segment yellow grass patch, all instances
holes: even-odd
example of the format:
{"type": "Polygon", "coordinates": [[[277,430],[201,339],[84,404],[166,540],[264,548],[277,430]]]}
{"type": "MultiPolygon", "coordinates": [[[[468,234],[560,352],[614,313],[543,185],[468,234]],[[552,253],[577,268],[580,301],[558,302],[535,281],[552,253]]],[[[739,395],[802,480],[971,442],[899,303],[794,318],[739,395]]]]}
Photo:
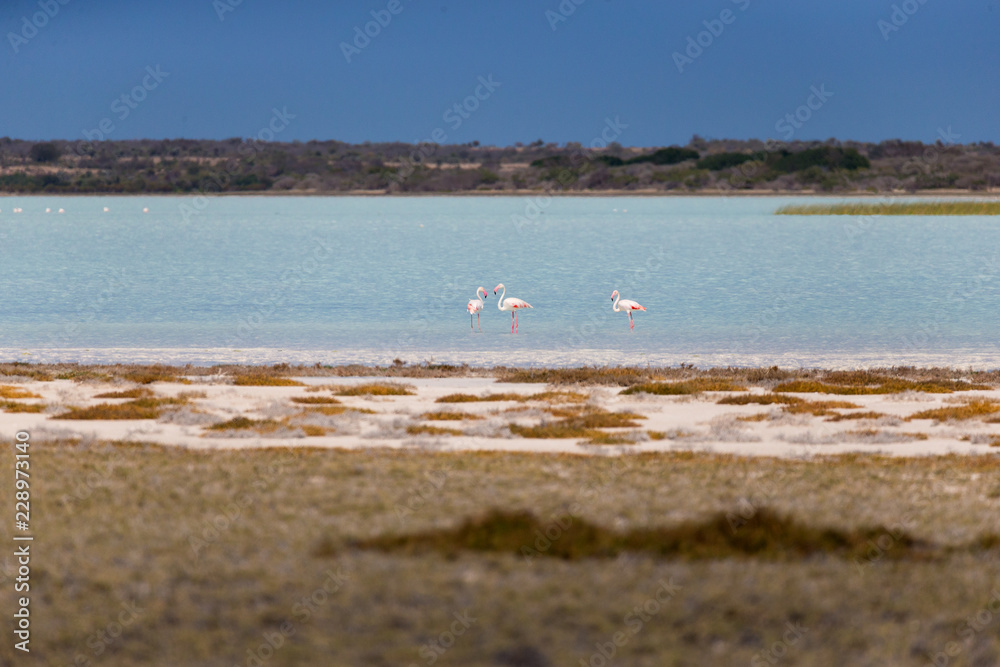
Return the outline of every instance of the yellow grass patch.
{"type": "Polygon", "coordinates": [[[258,374],[243,374],[235,376],[233,384],[239,386],[306,386],[301,382],[283,377],[260,373],[258,374]]]}
{"type": "Polygon", "coordinates": [[[72,407],[66,412],[52,417],[52,419],[81,420],[120,420],[143,419],[155,419],[161,416],[164,407],[182,405],[188,402],[184,399],[178,398],[140,398],[117,404],[104,403],[84,408],[72,407]]]}
{"type": "Polygon", "coordinates": [[[706,391],[746,391],[747,387],[727,379],[715,378],[696,378],[677,382],[660,382],[640,384],[633,386],[621,391],[621,395],[631,395],[641,393],[660,395],[687,395],[696,394],[706,391]]]}
{"type": "Polygon", "coordinates": [[[207,427],[208,430],[222,431],[227,430],[242,430],[251,429],[263,433],[275,431],[283,425],[280,422],[269,419],[264,419],[260,420],[239,416],[226,421],[212,425],[207,427]]]}
{"type": "Polygon", "coordinates": [[[757,404],[761,405],[782,404],[792,404],[801,403],[803,399],[796,397],[770,393],[765,394],[742,394],[734,396],[726,396],[717,401],[717,404],[726,405],[740,405],[757,404]]]}
{"type": "Polygon", "coordinates": [[[314,405],[321,405],[325,404],[334,405],[342,404],[338,399],[332,397],[316,396],[311,396],[309,397],[292,397],[290,401],[297,404],[314,405]]]}
{"type": "Polygon", "coordinates": [[[0,385],[0,398],[7,399],[42,398],[39,394],[34,393],[22,387],[7,385],[0,385]]]}
{"type": "Polygon", "coordinates": [[[435,412],[427,412],[420,416],[420,419],[434,421],[450,421],[473,420],[480,420],[484,418],[470,413],[460,412],[437,411],[435,412]]]}
{"type": "Polygon", "coordinates": [[[5,412],[12,413],[40,413],[44,410],[46,406],[40,403],[28,404],[9,401],[0,401],[0,407],[2,407],[5,412]]]}
{"type": "Polygon", "coordinates": [[[140,387],[122,391],[108,392],[95,395],[94,398],[101,399],[133,399],[151,397],[155,394],[150,389],[143,387],[140,387]]]}
{"type": "Polygon", "coordinates": [[[957,420],[966,420],[984,417],[1000,411],[1000,403],[989,399],[975,399],[962,404],[921,411],[907,417],[907,421],[919,419],[932,419],[940,421],[957,420]]]}

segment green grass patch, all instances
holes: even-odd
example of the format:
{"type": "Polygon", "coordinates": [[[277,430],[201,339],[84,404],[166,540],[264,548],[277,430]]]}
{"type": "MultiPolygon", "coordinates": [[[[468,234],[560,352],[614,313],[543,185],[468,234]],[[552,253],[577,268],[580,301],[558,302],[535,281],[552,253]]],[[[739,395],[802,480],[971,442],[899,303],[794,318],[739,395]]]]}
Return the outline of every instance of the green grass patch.
{"type": "Polygon", "coordinates": [[[620,391],[621,395],[631,395],[641,393],[660,395],[692,395],[707,391],[746,391],[747,387],[727,379],[717,378],[695,378],[678,382],[660,382],[639,384],[620,391]]]}
{"type": "MultiPolygon", "coordinates": [[[[687,521],[671,527],[640,528],[624,531],[613,530],[578,517],[565,517],[560,524],[542,521],[530,512],[494,510],[481,517],[467,519],[456,528],[430,530],[401,535],[385,535],[350,543],[355,548],[406,554],[434,552],[453,557],[464,551],[502,553],[520,556],[542,556],[573,560],[589,558],[612,558],[624,553],[645,553],[660,557],[696,560],[752,557],[779,560],[794,560],[820,554],[845,558],[863,558],[872,541],[889,533],[888,529],[880,526],[843,530],[830,527],[815,527],[781,515],[767,508],[760,508],[748,518],[732,513],[721,512],[701,521],[687,521]],[[535,548],[538,535],[552,533],[555,526],[559,535],[546,541],[548,549],[535,548]]],[[[928,548],[906,533],[896,532],[893,548],[884,552],[884,557],[893,560],[922,555],[928,548]]],[[[316,553],[326,555],[336,551],[321,544],[316,553]]]]}
{"type": "Polygon", "coordinates": [[[881,203],[864,202],[833,204],[792,205],[779,208],[775,213],[779,215],[945,215],[1000,215],[1000,201],[927,201],[925,202],[903,202],[881,203]]]}
{"type": "Polygon", "coordinates": [[[932,419],[940,421],[961,420],[967,420],[981,418],[1000,411],[1000,403],[989,399],[976,399],[957,405],[925,410],[906,417],[907,421],[922,419],[932,419]]]}

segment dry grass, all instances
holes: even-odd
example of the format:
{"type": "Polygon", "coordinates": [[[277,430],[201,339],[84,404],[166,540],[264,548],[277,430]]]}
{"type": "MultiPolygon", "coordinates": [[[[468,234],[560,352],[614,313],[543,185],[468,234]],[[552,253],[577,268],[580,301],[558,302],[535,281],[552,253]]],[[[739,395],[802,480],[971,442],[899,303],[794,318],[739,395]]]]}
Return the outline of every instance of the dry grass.
{"type": "Polygon", "coordinates": [[[304,383],[284,377],[259,373],[249,373],[238,375],[234,377],[233,384],[237,386],[305,386],[304,383]]]}
{"type": "Polygon", "coordinates": [[[856,409],[862,406],[846,401],[803,401],[805,402],[785,405],[783,411],[790,414],[811,414],[814,416],[823,416],[838,415],[832,410],[841,409],[856,409]]]}
{"type": "Polygon", "coordinates": [[[411,425],[406,428],[406,432],[410,435],[452,435],[450,436],[462,435],[462,431],[455,429],[434,426],[426,425],[411,425]]]}
{"type": "Polygon", "coordinates": [[[740,405],[757,404],[761,405],[782,404],[795,404],[803,402],[803,399],[797,397],[768,393],[766,394],[742,394],[734,396],[726,396],[717,401],[717,404],[726,405],[740,405]]]}
{"type": "Polygon", "coordinates": [[[524,426],[512,423],[508,425],[512,434],[527,438],[563,439],[570,438],[578,438],[599,439],[608,435],[597,429],[604,428],[628,428],[641,426],[635,419],[642,419],[646,417],[630,412],[609,412],[595,409],[562,419],[548,422],[533,426],[524,426]]]}
{"type": "MultiPolygon", "coordinates": [[[[639,528],[621,532],[591,523],[584,519],[567,517],[566,526],[548,548],[537,552],[542,556],[573,560],[589,558],[612,558],[626,552],[644,552],[660,557],[695,559],[754,558],[789,560],[823,554],[847,559],[863,557],[871,542],[890,532],[884,526],[863,526],[847,531],[825,526],[816,527],[781,515],[764,506],[745,519],[720,513],[703,520],[684,522],[674,526],[639,528]]],[[[407,554],[431,551],[454,557],[463,551],[503,553],[519,556],[552,526],[527,511],[514,512],[494,509],[483,517],[466,519],[458,528],[430,530],[402,535],[386,535],[360,540],[351,544],[356,548],[407,554]]],[[[893,560],[908,558],[926,558],[932,548],[903,532],[895,535],[895,547],[886,555],[893,560]]]]}
{"type": "Polygon", "coordinates": [[[1000,201],[922,201],[920,202],[860,202],[836,204],[815,204],[782,206],[775,212],[779,215],[848,215],[857,216],[880,215],[1000,215],[1000,201]]]}
{"type": "Polygon", "coordinates": [[[602,433],[601,435],[590,438],[581,444],[590,445],[606,445],[610,446],[629,445],[637,444],[639,440],[639,434],[633,433],[616,433],[612,434],[602,433]]]}
{"type": "Polygon", "coordinates": [[[22,387],[6,385],[0,385],[0,398],[7,399],[41,398],[41,396],[22,387]]]}
{"type": "Polygon", "coordinates": [[[154,394],[151,390],[145,387],[138,387],[132,389],[120,391],[102,393],[94,396],[97,399],[135,399],[152,397],[154,394]]]}
{"type": "Polygon", "coordinates": [[[906,417],[907,421],[922,419],[932,419],[940,421],[961,420],[967,420],[981,418],[1000,411],[1000,402],[988,399],[968,400],[966,403],[957,405],[925,410],[906,417]]]}
{"type": "Polygon", "coordinates": [[[873,411],[863,411],[865,412],[843,413],[838,413],[825,420],[829,422],[837,422],[846,420],[879,419],[889,416],[885,414],[873,411]]]}
{"type": "Polygon", "coordinates": [[[0,406],[5,412],[12,413],[39,413],[43,412],[46,406],[40,403],[29,404],[21,403],[14,401],[7,400],[5,401],[0,401],[0,406]]]}
{"type": "MultiPolygon", "coordinates": [[[[865,372],[863,380],[850,381],[846,379],[840,383],[834,383],[806,380],[785,382],[773,388],[773,392],[804,393],[821,393],[843,395],[862,395],[891,394],[912,391],[928,393],[952,393],[958,391],[983,390],[992,388],[986,385],[950,380],[913,381],[897,378],[887,378],[875,379],[865,372]]],[[[838,374],[830,373],[827,378],[835,381],[838,374]]]]}
{"type": "Polygon", "coordinates": [[[479,402],[489,402],[512,401],[521,402],[528,398],[524,395],[513,393],[492,393],[481,396],[463,393],[456,393],[443,396],[435,400],[436,403],[456,403],[479,402]]]}
{"type": "Polygon", "coordinates": [[[920,441],[929,439],[928,435],[923,433],[895,432],[889,433],[872,428],[867,429],[861,429],[845,431],[845,435],[865,439],[871,439],[883,437],[893,440],[915,440],[920,441]]]}
{"type": "MultiPolygon", "coordinates": [[[[264,665],[328,664],[367,665],[427,664],[418,651],[454,623],[454,613],[470,612],[477,620],[435,665],[576,665],[625,628],[623,617],[672,579],[682,590],[616,652],[615,662],[632,666],[749,664],[784,634],[789,620],[811,629],[782,659],[781,665],[922,665],[951,641],[964,649],[951,664],[997,664],[1000,636],[987,630],[965,645],[956,636],[956,626],[987,605],[1000,577],[995,517],[1000,487],[1000,459],[995,454],[899,459],[866,455],[790,460],[687,453],[588,457],[475,452],[445,453],[388,450],[342,451],[312,447],[209,451],[131,443],[37,441],[32,435],[32,507],[43,520],[33,527],[44,558],[32,562],[32,618],[41,619],[32,642],[31,664],[61,666],[89,662],[102,667],[247,664],[247,655],[289,619],[296,631],[264,665]],[[479,522],[498,506],[511,512],[529,507],[543,535],[573,507],[572,524],[592,527],[615,548],[625,548],[619,557],[545,557],[562,542],[561,531],[548,549],[531,529],[528,553],[456,548],[454,560],[419,548],[412,553],[351,549],[352,542],[458,530],[466,517],[479,522]],[[890,531],[871,538],[881,549],[851,557],[851,545],[799,558],[794,549],[825,528],[841,538],[878,526],[890,531]],[[743,517],[767,507],[806,531],[779,530],[764,536],[761,550],[745,549],[743,517]],[[123,603],[135,601],[143,615],[97,657],[86,640],[118,619],[123,603]],[[345,573],[343,585],[303,618],[292,610],[326,583],[328,571],[345,573]],[[685,524],[704,530],[673,556],[656,535],[676,536],[685,524]],[[728,520],[714,538],[710,519],[722,515],[728,520]],[[630,535],[646,550],[628,551],[630,535]],[[920,545],[926,543],[930,560],[920,561],[920,545]],[[734,556],[710,557],[731,548],[734,556]]],[[[10,559],[0,558],[0,610],[17,609],[10,559]]],[[[9,639],[0,643],[0,665],[23,663],[9,639]]],[[[13,470],[13,449],[0,447],[0,469],[13,470]]]]}
{"type": "Polygon", "coordinates": [[[355,385],[338,387],[334,389],[334,393],[339,396],[406,396],[415,395],[414,386],[395,383],[367,383],[355,385]]]}
{"type": "Polygon", "coordinates": [[[115,404],[103,403],[85,408],[71,407],[66,412],[53,416],[52,419],[78,420],[137,420],[156,419],[161,416],[165,407],[172,406],[178,406],[186,404],[188,400],[181,398],[141,398],[115,404]]]}
{"type": "Polygon", "coordinates": [[[766,421],[769,417],[769,413],[756,413],[756,414],[747,416],[743,416],[737,417],[737,421],[746,422],[759,422],[766,421]]]}
{"type": "Polygon", "coordinates": [[[418,418],[431,421],[450,421],[473,420],[480,420],[484,418],[470,413],[447,411],[426,412],[418,418]]]}
{"type": "Polygon", "coordinates": [[[322,404],[336,405],[342,403],[337,399],[332,397],[316,396],[312,396],[308,397],[292,397],[290,401],[297,404],[314,405],[324,405],[322,404]]]}
{"type": "Polygon", "coordinates": [[[217,431],[236,430],[252,430],[263,433],[272,432],[284,425],[282,423],[271,419],[253,419],[243,416],[238,416],[224,422],[222,422],[206,427],[209,430],[217,431]]]}
{"type": "Polygon", "coordinates": [[[327,427],[309,424],[296,426],[308,437],[317,437],[324,436],[335,431],[334,429],[327,427]]]}
{"type": "Polygon", "coordinates": [[[679,382],[650,383],[635,385],[619,392],[624,395],[643,393],[657,395],[686,395],[697,394],[707,391],[746,391],[747,387],[726,379],[714,378],[696,378],[679,382]]]}

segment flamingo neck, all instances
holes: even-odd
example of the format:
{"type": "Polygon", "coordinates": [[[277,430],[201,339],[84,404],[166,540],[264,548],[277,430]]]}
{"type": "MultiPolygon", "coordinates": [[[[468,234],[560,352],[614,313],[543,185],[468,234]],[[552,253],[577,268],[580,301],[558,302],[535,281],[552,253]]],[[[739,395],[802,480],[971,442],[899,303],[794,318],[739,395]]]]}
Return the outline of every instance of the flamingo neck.
{"type": "Polygon", "coordinates": [[[613,303],[613,311],[616,312],[621,312],[619,308],[618,303],[620,299],[620,294],[619,294],[615,296],[613,303]]]}
{"type": "Polygon", "coordinates": [[[503,310],[503,303],[504,301],[506,288],[504,286],[498,301],[498,310],[503,310]]]}

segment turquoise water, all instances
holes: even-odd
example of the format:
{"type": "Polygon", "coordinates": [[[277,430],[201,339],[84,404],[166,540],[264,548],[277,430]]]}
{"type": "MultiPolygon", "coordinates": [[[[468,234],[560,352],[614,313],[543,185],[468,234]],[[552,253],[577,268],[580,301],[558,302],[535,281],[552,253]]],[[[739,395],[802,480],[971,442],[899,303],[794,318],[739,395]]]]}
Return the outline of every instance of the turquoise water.
{"type": "Polygon", "coordinates": [[[649,363],[828,365],[845,366],[902,363],[995,366],[1000,358],[1000,223],[988,217],[774,217],[775,208],[802,198],[634,198],[416,197],[412,198],[228,197],[4,197],[0,199],[0,353],[6,359],[93,361],[119,360],[209,363],[217,361],[384,362],[390,360],[522,364],[649,363]],[[499,283],[535,307],[520,314],[520,335],[510,336],[510,314],[497,311],[492,288],[499,283]],[[647,306],[630,334],[625,314],[610,311],[612,290],[647,306]],[[470,334],[466,304],[480,284],[489,290],[480,333],[470,334]]]}

